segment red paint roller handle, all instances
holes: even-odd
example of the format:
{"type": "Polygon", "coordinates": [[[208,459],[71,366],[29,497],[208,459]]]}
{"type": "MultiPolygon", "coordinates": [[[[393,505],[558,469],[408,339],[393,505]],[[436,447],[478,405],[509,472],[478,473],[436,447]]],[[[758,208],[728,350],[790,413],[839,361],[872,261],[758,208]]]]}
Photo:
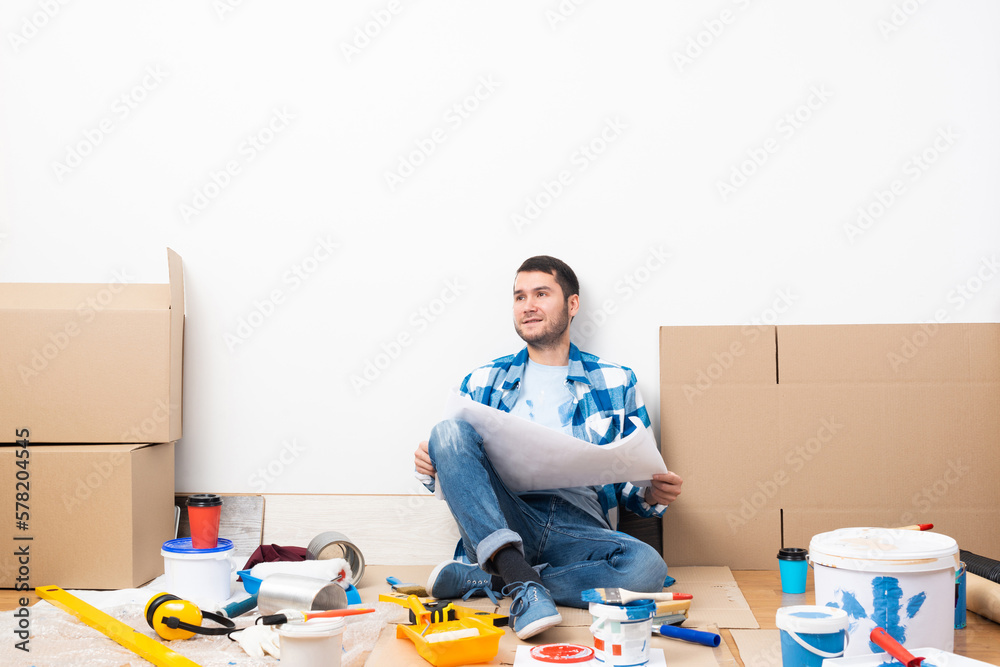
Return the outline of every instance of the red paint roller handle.
{"type": "Polygon", "coordinates": [[[923,657],[915,657],[893,638],[887,632],[884,628],[876,627],[870,634],[870,638],[872,642],[884,649],[892,656],[904,664],[908,667],[918,667],[924,659],[923,657]]]}

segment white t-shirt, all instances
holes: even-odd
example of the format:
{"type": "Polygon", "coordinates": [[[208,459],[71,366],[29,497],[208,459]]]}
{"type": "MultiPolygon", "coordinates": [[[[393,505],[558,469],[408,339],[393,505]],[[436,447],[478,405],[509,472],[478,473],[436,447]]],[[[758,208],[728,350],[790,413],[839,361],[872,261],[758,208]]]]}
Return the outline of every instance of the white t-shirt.
{"type": "MultiPolygon", "coordinates": [[[[574,397],[567,386],[568,366],[549,366],[532,362],[529,358],[526,364],[520,384],[518,399],[511,410],[511,414],[564,433],[573,437],[572,420],[575,409],[574,397]]],[[[523,496],[535,494],[557,495],[596,518],[601,524],[607,526],[607,521],[598,498],[599,486],[581,486],[556,489],[524,492],[517,495],[523,496]]]]}

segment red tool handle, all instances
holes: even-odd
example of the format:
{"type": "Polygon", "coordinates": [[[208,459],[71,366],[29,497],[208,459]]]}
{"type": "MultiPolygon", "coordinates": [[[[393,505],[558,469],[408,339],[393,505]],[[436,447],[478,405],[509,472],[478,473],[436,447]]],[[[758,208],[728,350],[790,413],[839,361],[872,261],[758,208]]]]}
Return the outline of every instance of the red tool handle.
{"type": "Polygon", "coordinates": [[[893,638],[887,632],[884,628],[876,627],[870,634],[871,641],[887,651],[890,655],[909,667],[918,667],[925,658],[921,657],[915,657],[893,638]]]}

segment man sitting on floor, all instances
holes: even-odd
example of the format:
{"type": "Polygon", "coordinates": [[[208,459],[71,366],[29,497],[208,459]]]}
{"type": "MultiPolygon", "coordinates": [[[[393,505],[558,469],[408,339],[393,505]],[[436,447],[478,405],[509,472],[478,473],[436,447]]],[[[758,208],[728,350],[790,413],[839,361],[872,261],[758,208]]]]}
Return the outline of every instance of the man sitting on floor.
{"type": "MultiPolygon", "coordinates": [[[[659,553],[646,543],[615,530],[618,502],[643,517],[659,516],[681,492],[682,479],[673,472],[655,475],[649,488],[626,483],[513,493],[504,486],[485,452],[482,438],[467,421],[447,420],[437,424],[415,452],[416,471],[432,491],[436,473],[460,532],[465,553],[473,565],[450,560],[434,568],[426,589],[437,598],[512,595],[511,622],[517,637],[525,639],[562,622],[556,604],[585,608],[580,592],[593,587],[618,587],[641,592],[661,591],[668,568],[659,553]]],[[[571,267],[554,257],[540,256],[527,259],[515,274],[513,309],[515,331],[528,344],[519,353],[499,358],[467,375],[460,392],[476,401],[602,446],[630,434],[635,428],[629,417],[636,417],[649,429],[649,420],[632,371],[583,352],[570,342],[570,322],[579,310],[579,283],[571,267]]]]}

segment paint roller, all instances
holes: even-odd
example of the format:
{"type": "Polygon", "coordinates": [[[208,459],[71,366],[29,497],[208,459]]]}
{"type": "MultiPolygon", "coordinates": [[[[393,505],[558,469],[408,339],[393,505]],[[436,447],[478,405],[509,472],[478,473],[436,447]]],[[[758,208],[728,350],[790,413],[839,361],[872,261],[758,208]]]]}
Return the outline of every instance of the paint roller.
{"type": "Polygon", "coordinates": [[[966,601],[967,609],[987,619],[1000,623],[1000,585],[970,572],[966,573],[966,601]]]}

